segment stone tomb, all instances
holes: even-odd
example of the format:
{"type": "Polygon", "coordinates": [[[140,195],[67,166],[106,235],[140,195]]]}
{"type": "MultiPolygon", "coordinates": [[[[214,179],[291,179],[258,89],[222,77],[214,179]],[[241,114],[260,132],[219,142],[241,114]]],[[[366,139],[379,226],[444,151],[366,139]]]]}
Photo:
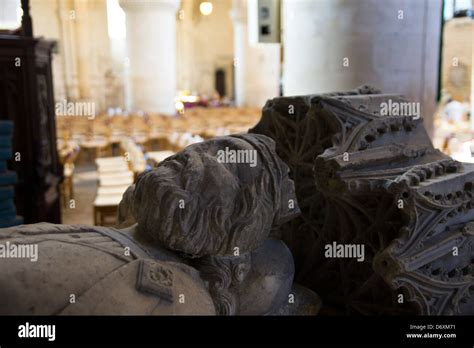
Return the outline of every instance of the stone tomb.
{"type": "Polygon", "coordinates": [[[280,234],[292,251],[296,264],[296,280],[319,293],[325,306],[322,313],[371,314],[424,314],[429,315],[474,314],[474,165],[459,163],[434,148],[423,126],[423,121],[416,112],[412,115],[380,115],[383,105],[398,103],[405,105],[408,101],[400,95],[383,94],[371,87],[364,86],[352,91],[309,96],[276,98],[266,103],[261,120],[250,132],[268,135],[275,140],[277,152],[290,168],[290,176],[295,182],[296,193],[302,215],[281,227],[280,234]],[[329,257],[324,248],[334,243],[351,245],[365,245],[365,255],[363,263],[352,257],[329,257]]]}
{"type": "Polygon", "coordinates": [[[28,254],[21,258],[5,257],[0,259],[0,315],[228,315],[316,315],[320,307],[320,299],[314,292],[294,283],[294,263],[292,254],[286,245],[273,237],[273,231],[300,213],[296,200],[293,181],[288,177],[288,166],[275,154],[275,142],[265,135],[244,134],[216,138],[189,146],[184,150],[164,160],[155,168],[140,175],[135,185],[130,186],[125,193],[119,208],[119,222],[124,228],[120,230],[96,226],[40,224],[24,225],[0,230],[0,245],[34,246],[38,250],[34,259],[28,254]],[[219,152],[227,150],[254,154],[239,162],[231,158],[219,158],[219,152]]]}

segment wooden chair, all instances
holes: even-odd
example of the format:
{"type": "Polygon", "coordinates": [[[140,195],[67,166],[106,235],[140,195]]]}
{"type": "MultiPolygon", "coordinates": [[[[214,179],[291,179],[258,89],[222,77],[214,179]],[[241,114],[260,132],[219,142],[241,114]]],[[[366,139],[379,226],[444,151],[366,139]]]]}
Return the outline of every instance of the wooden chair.
{"type": "Polygon", "coordinates": [[[123,195],[123,194],[129,186],[133,184],[134,180],[134,173],[131,171],[125,158],[121,156],[115,157],[98,158],[95,160],[97,167],[99,179],[98,180],[98,189],[95,201],[94,202],[94,223],[97,225],[114,225],[118,207],[123,195]],[[114,223],[110,222],[113,217],[114,223]]]}
{"type": "Polygon", "coordinates": [[[149,166],[153,168],[157,166],[160,162],[169,157],[174,155],[176,153],[172,151],[155,151],[153,152],[148,152],[146,153],[147,163],[149,166]]]}
{"type": "Polygon", "coordinates": [[[58,139],[57,145],[58,149],[59,159],[63,167],[63,181],[60,188],[61,198],[64,207],[67,207],[69,201],[74,199],[74,187],[73,183],[75,166],[75,161],[80,151],[79,147],[76,142],[70,141],[65,141],[62,139],[58,139]]]}
{"type": "Polygon", "coordinates": [[[94,225],[101,226],[115,225],[115,218],[116,218],[118,206],[122,198],[122,194],[117,194],[115,195],[98,195],[94,202],[94,225]],[[114,222],[108,222],[107,218],[113,218],[114,222]]]}

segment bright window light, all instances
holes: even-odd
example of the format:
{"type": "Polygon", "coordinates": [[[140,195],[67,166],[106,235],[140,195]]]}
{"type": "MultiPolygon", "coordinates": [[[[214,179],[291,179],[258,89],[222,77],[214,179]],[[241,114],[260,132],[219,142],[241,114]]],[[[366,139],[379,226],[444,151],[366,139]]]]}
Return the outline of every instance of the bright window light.
{"type": "Polygon", "coordinates": [[[207,1],[204,1],[200,3],[200,12],[204,15],[206,16],[211,14],[213,10],[213,5],[211,2],[207,1]]]}
{"type": "Polygon", "coordinates": [[[113,39],[124,39],[126,36],[126,25],[125,14],[123,10],[120,6],[117,0],[107,0],[107,11],[108,31],[109,37],[113,39]]]}

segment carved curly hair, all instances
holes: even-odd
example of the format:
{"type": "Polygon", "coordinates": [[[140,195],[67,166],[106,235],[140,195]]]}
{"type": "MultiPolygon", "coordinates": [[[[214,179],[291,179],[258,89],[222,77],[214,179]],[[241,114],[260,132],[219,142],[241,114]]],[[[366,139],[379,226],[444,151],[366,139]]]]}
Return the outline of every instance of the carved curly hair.
{"type": "Polygon", "coordinates": [[[298,205],[288,208],[288,199],[296,200],[293,183],[288,177],[288,167],[276,154],[273,140],[263,135],[251,134],[244,134],[216,138],[192,145],[181,152],[161,162],[158,167],[139,176],[133,195],[132,211],[138,224],[138,232],[147,235],[162,246],[179,252],[193,258],[209,255],[219,256],[232,255],[236,249],[241,254],[254,249],[270,234],[271,229],[299,213],[298,205]],[[217,152],[226,148],[237,150],[256,150],[258,166],[252,167],[245,163],[222,163],[217,160],[217,152]]]}
{"type": "Polygon", "coordinates": [[[202,278],[208,285],[209,291],[214,303],[217,315],[233,315],[238,314],[238,297],[236,294],[236,288],[245,278],[250,270],[251,264],[251,253],[249,252],[239,256],[206,256],[195,261],[193,265],[198,269],[202,278]]]}

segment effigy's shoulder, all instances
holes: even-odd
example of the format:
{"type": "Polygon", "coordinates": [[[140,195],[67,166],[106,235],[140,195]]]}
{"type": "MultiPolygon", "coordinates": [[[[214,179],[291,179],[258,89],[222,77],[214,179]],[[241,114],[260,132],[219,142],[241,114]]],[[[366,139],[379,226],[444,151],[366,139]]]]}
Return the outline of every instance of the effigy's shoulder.
{"type": "Polygon", "coordinates": [[[0,230],[0,314],[6,315],[95,314],[185,314],[198,312],[200,314],[214,314],[214,307],[211,299],[198,275],[189,266],[152,259],[142,247],[124,233],[115,229],[94,226],[41,224],[26,225],[0,230]]]}

